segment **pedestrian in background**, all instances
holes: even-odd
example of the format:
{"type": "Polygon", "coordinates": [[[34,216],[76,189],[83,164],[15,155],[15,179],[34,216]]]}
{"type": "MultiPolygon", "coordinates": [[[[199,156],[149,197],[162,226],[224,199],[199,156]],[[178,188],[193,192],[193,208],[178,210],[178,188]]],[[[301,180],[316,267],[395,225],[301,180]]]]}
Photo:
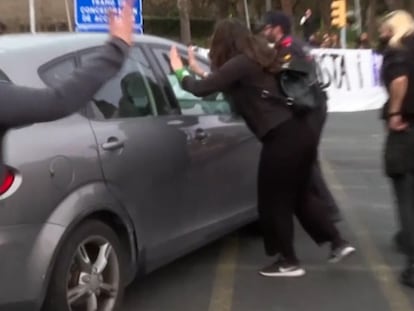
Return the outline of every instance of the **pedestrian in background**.
{"type": "Polygon", "coordinates": [[[381,43],[383,51],[382,79],[390,97],[382,109],[382,118],[385,122],[387,130],[384,155],[385,173],[391,179],[396,200],[401,229],[400,235],[406,257],[406,266],[401,276],[401,283],[414,288],[414,57],[414,18],[406,11],[394,11],[385,17],[379,29],[381,43]]]}
{"type": "Polygon", "coordinates": [[[320,28],[320,24],[319,19],[315,16],[310,8],[308,8],[305,12],[304,16],[300,19],[300,26],[302,27],[303,31],[304,41],[309,42],[311,35],[315,33],[320,28]]]}
{"type": "Polygon", "coordinates": [[[357,40],[356,47],[358,49],[371,49],[371,46],[368,34],[367,32],[363,32],[358,38],[357,40]]]}
{"type": "Polygon", "coordinates": [[[311,125],[298,117],[292,111],[283,101],[277,102],[261,97],[257,89],[264,89],[274,93],[279,93],[275,75],[280,71],[280,58],[262,37],[254,36],[241,22],[233,20],[223,20],[217,24],[212,40],[210,52],[211,66],[215,69],[209,74],[198,73],[206,78],[200,80],[193,78],[185,68],[176,48],[171,48],[170,59],[171,66],[181,83],[183,89],[197,96],[203,97],[216,92],[223,92],[244,119],[247,125],[262,143],[258,175],[258,208],[263,231],[266,254],[276,258],[273,264],[262,269],[260,275],[272,277],[295,277],[304,275],[305,271],[301,266],[293,245],[294,233],[294,215],[296,215],[305,229],[318,245],[330,243],[332,251],[328,260],[338,262],[355,250],[343,238],[331,220],[323,203],[310,193],[310,175],[316,156],[319,134],[311,125]]]}

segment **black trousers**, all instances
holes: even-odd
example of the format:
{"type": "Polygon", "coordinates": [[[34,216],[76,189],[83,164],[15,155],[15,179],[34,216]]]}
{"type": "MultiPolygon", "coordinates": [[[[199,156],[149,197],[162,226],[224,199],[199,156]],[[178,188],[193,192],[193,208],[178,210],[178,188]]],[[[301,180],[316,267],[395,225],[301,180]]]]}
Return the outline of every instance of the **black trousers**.
{"type": "Polygon", "coordinates": [[[296,215],[302,226],[315,242],[320,245],[326,242],[335,242],[340,240],[340,235],[330,218],[329,211],[326,203],[312,192],[311,181],[312,166],[315,162],[316,158],[319,135],[309,124],[302,119],[293,118],[270,132],[263,140],[263,146],[260,159],[258,177],[258,204],[260,220],[262,227],[266,252],[270,257],[279,253],[292,263],[297,263],[297,259],[293,244],[294,236],[294,215],[296,215]]]}
{"type": "MultiPolygon", "coordinates": [[[[331,215],[331,219],[335,221],[340,221],[340,211],[338,206],[331,192],[328,187],[324,178],[320,165],[319,161],[316,157],[312,170],[312,174],[311,178],[312,190],[316,196],[317,196],[326,203],[329,209],[331,215]]],[[[309,116],[309,123],[315,131],[319,134],[319,139],[325,125],[328,113],[328,107],[325,101],[321,106],[319,111],[309,116]]]]}
{"type": "Polygon", "coordinates": [[[319,160],[316,160],[313,165],[312,169],[311,180],[311,186],[313,193],[326,203],[327,207],[328,207],[331,219],[335,221],[339,221],[341,216],[340,215],[340,211],[338,206],[324,178],[320,165],[319,160]]]}
{"type": "Polygon", "coordinates": [[[397,205],[401,231],[401,239],[403,243],[403,250],[410,266],[414,264],[414,163],[413,159],[414,149],[414,122],[411,121],[409,128],[400,132],[388,131],[385,143],[384,154],[385,174],[390,178],[392,182],[397,205]]]}
{"type": "Polygon", "coordinates": [[[413,265],[414,263],[414,173],[408,173],[397,176],[393,176],[392,180],[394,191],[397,200],[398,214],[402,233],[404,241],[405,251],[408,260],[408,264],[413,265]]]}

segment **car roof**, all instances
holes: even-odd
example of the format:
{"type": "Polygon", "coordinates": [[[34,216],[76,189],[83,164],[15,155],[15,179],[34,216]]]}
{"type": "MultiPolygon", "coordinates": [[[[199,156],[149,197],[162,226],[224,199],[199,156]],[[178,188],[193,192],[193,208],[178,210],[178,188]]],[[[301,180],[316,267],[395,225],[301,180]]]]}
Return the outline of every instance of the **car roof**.
{"type": "MultiPolygon", "coordinates": [[[[8,34],[0,36],[0,52],[17,51],[26,50],[36,48],[45,48],[62,44],[67,45],[75,44],[76,45],[95,45],[104,42],[109,36],[105,33],[81,33],[59,32],[57,33],[41,33],[31,34],[27,33],[17,34],[8,34]]],[[[134,41],[138,42],[154,43],[169,44],[176,43],[173,41],[150,35],[134,35],[134,41]]]]}
{"type": "MultiPolygon", "coordinates": [[[[4,72],[13,82],[28,86],[42,86],[43,82],[38,78],[37,71],[39,66],[58,57],[77,51],[102,45],[110,36],[106,33],[79,33],[62,32],[58,33],[42,33],[32,34],[28,33],[20,34],[9,34],[0,36],[0,70],[4,72]]],[[[147,43],[167,45],[178,44],[177,42],[155,36],[147,35],[134,35],[134,42],[138,43],[147,43]]]]}

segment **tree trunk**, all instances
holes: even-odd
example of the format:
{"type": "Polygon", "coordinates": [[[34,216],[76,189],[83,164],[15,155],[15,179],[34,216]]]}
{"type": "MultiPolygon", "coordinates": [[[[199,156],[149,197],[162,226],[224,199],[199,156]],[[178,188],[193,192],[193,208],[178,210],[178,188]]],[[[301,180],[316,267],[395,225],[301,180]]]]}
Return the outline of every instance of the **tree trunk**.
{"type": "Polygon", "coordinates": [[[369,38],[373,39],[375,35],[377,30],[376,17],[377,4],[377,0],[369,0],[369,5],[367,11],[367,16],[368,32],[369,38]]]}
{"type": "Polygon", "coordinates": [[[408,9],[411,13],[412,14],[414,14],[414,1],[412,0],[409,2],[408,9]]]}
{"type": "Polygon", "coordinates": [[[324,29],[330,29],[331,27],[331,1],[329,0],[320,0],[319,3],[319,9],[320,11],[324,29]]]}
{"type": "Polygon", "coordinates": [[[177,0],[177,5],[179,13],[180,19],[180,30],[181,40],[184,44],[188,44],[187,45],[191,43],[191,29],[189,13],[189,0],[177,0]]]}
{"type": "Polygon", "coordinates": [[[282,11],[286,14],[290,16],[293,16],[293,10],[292,1],[290,0],[281,0],[281,3],[282,11]]]}
{"type": "Polygon", "coordinates": [[[252,1],[251,10],[251,18],[255,21],[256,21],[261,18],[264,12],[267,11],[266,5],[263,5],[263,1],[261,0],[254,0],[256,1],[252,1]]]}
{"type": "Polygon", "coordinates": [[[404,0],[385,0],[385,2],[387,6],[390,11],[399,9],[403,9],[404,7],[404,0]]]}
{"type": "Polygon", "coordinates": [[[270,11],[272,8],[272,0],[266,0],[266,11],[270,11]]]}
{"type": "Polygon", "coordinates": [[[361,19],[362,31],[366,31],[368,32],[369,25],[368,16],[369,18],[368,14],[369,6],[370,6],[369,1],[362,1],[361,4],[361,19]]]}
{"type": "MultiPolygon", "coordinates": [[[[234,6],[237,13],[237,15],[240,19],[244,19],[245,15],[245,13],[244,0],[237,0],[234,2],[234,6]]],[[[222,1],[224,0],[220,0],[222,1]]]]}
{"type": "MultiPolygon", "coordinates": [[[[293,11],[293,7],[292,0],[281,0],[281,3],[282,11],[293,19],[294,18],[293,11]]],[[[293,21],[292,26],[292,33],[295,33],[295,24],[293,21]]]]}
{"type": "Polygon", "coordinates": [[[216,10],[216,16],[218,20],[228,18],[230,14],[230,5],[229,1],[217,0],[214,1],[214,2],[216,10]]]}

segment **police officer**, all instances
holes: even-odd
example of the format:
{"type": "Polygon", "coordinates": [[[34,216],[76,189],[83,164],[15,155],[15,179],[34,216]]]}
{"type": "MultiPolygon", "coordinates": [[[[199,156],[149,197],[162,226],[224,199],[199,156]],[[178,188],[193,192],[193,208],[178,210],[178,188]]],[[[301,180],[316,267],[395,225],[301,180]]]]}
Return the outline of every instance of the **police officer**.
{"type": "MultiPolygon", "coordinates": [[[[276,11],[269,11],[264,14],[262,19],[256,27],[256,32],[261,33],[266,37],[269,42],[273,44],[277,52],[282,60],[288,61],[292,58],[298,58],[302,59],[306,58],[311,59],[312,57],[309,52],[309,48],[304,44],[291,36],[291,22],[289,17],[282,12],[276,11]]],[[[331,213],[332,220],[336,222],[341,219],[339,209],[332,194],[328,188],[324,179],[318,159],[314,165],[312,171],[312,188],[315,194],[316,195],[325,201],[331,213]]],[[[321,107],[321,112],[315,115],[312,120],[313,125],[317,131],[321,132],[325,123],[327,115],[327,104],[325,101],[321,107]]]]}
{"type": "Polygon", "coordinates": [[[413,158],[414,152],[414,62],[413,58],[414,48],[414,19],[408,12],[399,10],[390,13],[384,19],[380,27],[379,41],[384,48],[382,70],[382,79],[389,96],[387,101],[382,110],[382,118],[386,124],[387,132],[384,156],[385,172],[392,182],[400,223],[401,230],[398,239],[406,256],[406,267],[401,276],[401,282],[405,285],[414,288],[414,162],[413,158]]]}

